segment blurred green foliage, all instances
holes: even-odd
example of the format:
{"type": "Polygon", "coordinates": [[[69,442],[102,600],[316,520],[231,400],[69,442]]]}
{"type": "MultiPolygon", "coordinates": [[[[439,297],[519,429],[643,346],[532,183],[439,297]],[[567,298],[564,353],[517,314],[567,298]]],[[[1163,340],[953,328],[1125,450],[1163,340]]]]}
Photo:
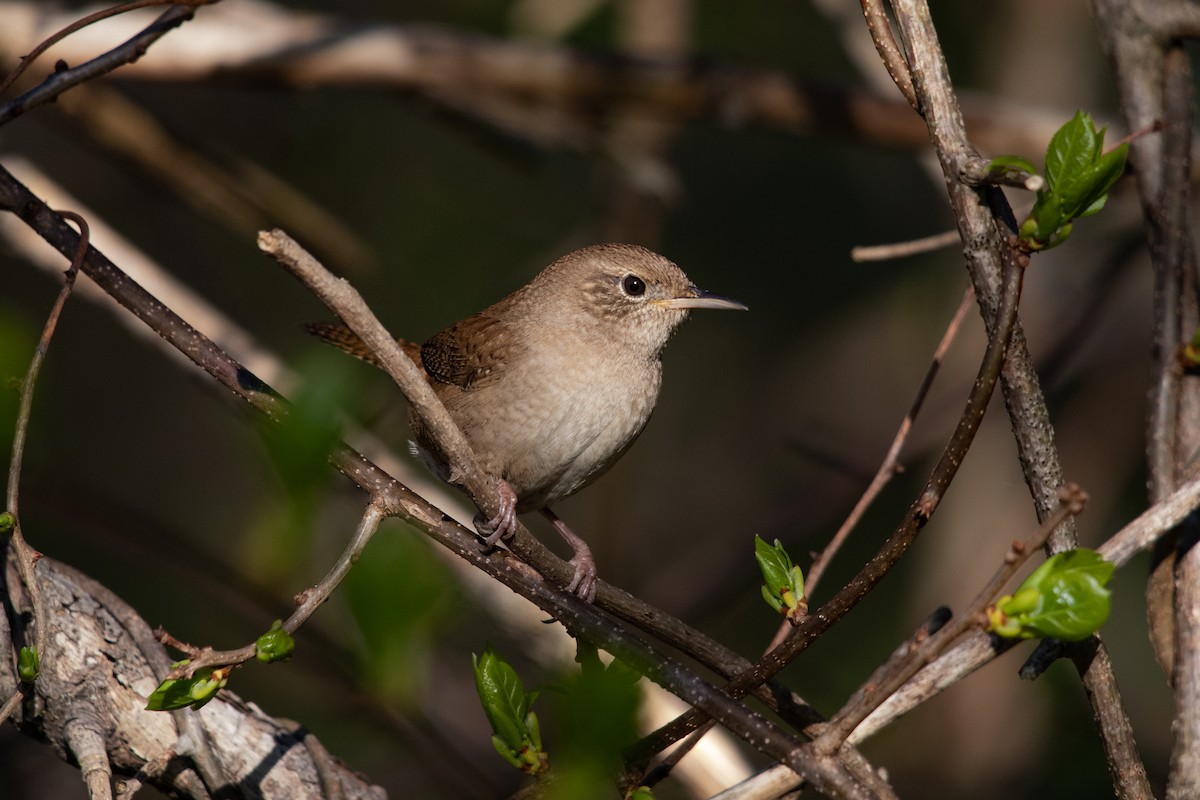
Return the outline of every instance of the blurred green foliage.
{"type": "Polygon", "coordinates": [[[375,536],[342,586],[351,612],[361,634],[364,647],[361,657],[367,683],[386,701],[404,707],[420,703],[422,691],[427,687],[428,671],[435,666],[435,642],[445,626],[451,624],[460,593],[456,582],[448,569],[431,551],[429,542],[405,527],[385,526],[375,536]]]}

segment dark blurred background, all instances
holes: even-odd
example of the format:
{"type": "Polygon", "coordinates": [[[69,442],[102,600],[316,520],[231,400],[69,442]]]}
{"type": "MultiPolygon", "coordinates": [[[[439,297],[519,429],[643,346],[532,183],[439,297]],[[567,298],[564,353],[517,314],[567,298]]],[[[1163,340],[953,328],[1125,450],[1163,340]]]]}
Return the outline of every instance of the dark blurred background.
{"type": "MultiPolygon", "coordinates": [[[[952,226],[939,175],[931,178],[922,150],[876,137],[738,123],[737,115],[679,120],[592,108],[584,144],[502,132],[443,96],[367,86],[296,89],[239,79],[137,81],[117,73],[103,82],[148,114],[183,147],[243,175],[264,169],[341,222],[362,249],[326,260],[352,281],[396,334],[420,340],[521,285],[552,259],[583,244],[617,238],[637,240],[675,259],[698,285],[749,304],[750,314],[696,314],[668,347],[660,406],[640,441],[606,477],[556,510],[593,545],[601,575],[752,656],[768,643],[777,621],[760,599],[752,538],[781,539],[806,568],[866,486],[910,403],[967,281],[956,249],[874,265],[851,262],[850,247],[920,238],[952,226]]],[[[199,371],[179,362],[105,306],[77,298],[69,304],[39,386],[23,479],[22,524],[33,545],[92,574],[182,640],[241,646],[288,610],[290,594],[320,577],[352,532],[361,496],[332,470],[290,477],[263,425],[199,371]]],[[[461,587],[445,557],[414,532],[393,523],[378,538],[345,589],[304,629],[290,664],[238,670],[231,688],[271,714],[303,721],[335,753],[401,798],[507,796],[521,778],[495,755],[471,685],[470,654],[490,642],[512,659],[528,685],[553,681],[567,665],[548,663],[498,606],[461,587]]],[[[407,434],[402,400],[383,374],[325,351],[299,327],[328,313],[256,247],[252,234],[196,210],[188,196],[102,143],[78,116],[48,106],[0,128],[0,159],[21,177],[34,167],[59,188],[38,190],[59,208],[77,201],[303,376],[288,393],[326,397],[402,455],[407,434]]],[[[1096,546],[1144,508],[1142,433],[1149,346],[1150,278],[1132,183],[1121,183],[1102,216],[1079,223],[1069,244],[1034,259],[1021,314],[1048,395],[1066,470],[1093,498],[1079,525],[1084,543],[1096,546]]],[[[553,30],[554,2],[313,2],[289,5],[362,23],[434,24],[481,36],[608,50],[694,54],[734,68],[769,69],[831,87],[899,97],[864,46],[857,2],[779,0],[561,3],[567,21],[553,30]]],[[[1016,678],[1026,645],[971,677],[864,745],[906,798],[1098,798],[1112,793],[1087,703],[1072,669],[1060,664],[1035,684],[1016,678]]],[[[871,596],[782,676],[827,714],[939,603],[961,609],[1034,517],[1002,407],[996,403],[946,501],[905,561],[871,596]]],[[[982,116],[974,131],[1040,163],[1024,136],[1003,145],[1003,130],[1050,130],[1080,108],[1114,120],[1112,79],[1083,1],[933,2],[932,6],[955,82],[982,116]]],[[[956,422],[983,348],[981,324],[971,314],[902,456],[906,467],[861,524],[813,599],[823,601],[870,555],[904,512],[956,422]]],[[[1170,695],[1144,635],[1144,561],[1134,561],[1114,578],[1114,613],[1105,630],[1148,770],[1160,785],[1169,753],[1170,695]]],[[[20,375],[59,282],[10,239],[0,250],[0,364],[6,377],[20,375]]],[[[83,782],[46,747],[0,728],[0,796],[84,798],[83,782]]],[[[0,439],[9,444],[16,394],[0,397],[0,439]]],[[[199,23],[168,34],[146,60],[199,32],[199,23]]],[[[121,264],[99,230],[92,241],[121,264]]],[[[227,0],[204,16],[246,4],[227,0]]],[[[687,796],[664,783],[660,797],[687,796]]],[[[1032,198],[1009,193],[1019,211],[1032,198]]]]}

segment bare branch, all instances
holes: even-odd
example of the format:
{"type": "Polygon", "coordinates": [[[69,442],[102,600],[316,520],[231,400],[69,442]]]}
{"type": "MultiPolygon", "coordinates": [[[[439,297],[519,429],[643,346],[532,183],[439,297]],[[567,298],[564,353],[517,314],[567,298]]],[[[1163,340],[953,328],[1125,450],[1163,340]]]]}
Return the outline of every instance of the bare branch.
{"type": "Polygon", "coordinates": [[[168,32],[191,18],[195,10],[192,6],[174,6],[163,13],[154,23],[120,46],[112,49],[80,66],[56,72],[41,84],[20,96],[0,106],[0,126],[29,110],[50,102],[69,89],[139,59],[151,45],[168,32]]]}
{"type": "Polygon", "coordinates": [[[943,626],[938,622],[927,623],[896,656],[878,668],[832,720],[812,745],[820,752],[835,752],[849,737],[855,728],[918,671],[936,658],[971,627],[986,624],[984,612],[1027,559],[1042,548],[1048,538],[1067,516],[1082,513],[1087,496],[1074,484],[1061,489],[1062,504],[1025,541],[1015,541],[999,567],[963,612],[952,622],[943,626]]]}
{"type": "MultiPolygon", "coordinates": [[[[370,502],[366,507],[354,535],[340,557],[322,580],[309,589],[297,594],[295,611],[282,624],[282,629],[292,635],[326,602],[348,573],[378,529],[384,515],[380,507],[370,502]]],[[[181,642],[160,629],[157,635],[160,641],[184,652],[188,657],[188,663],[168,674],[167,678],[191,677],[198,669],[214,666],[235,666],[254,659],[257,654],[257,645],[251,644],[234,650],[220,651],[207,647],[198,647],[181,642]]]]}
{"type": "Polygon", "coordinates": [[[948,231],[939,234],[899,243],[869,246],[857,246],[851,249],[850,254],[851,259],[856,262],[881,261],[904,257],[929,252],[948,247],[959,242],[959,233],[955,231],[948,231]]]}
{"type": "Polygon", "coordinates": [[[814,561],[805,579],[805,592],[811,597],[820,579],[832,558],[870,505],[900,468],[899,455],[914,422],[921,409],[948,350],[953,342],[974,298],[974,291],[969,286],[936,348],[930,364],[908,412],[902,421],[884,459],[867,489],[856,504],[824,550],[814,561]]]}
{"type": "Polygon", "coordinates": [[[163,5],[201,5],[218,0],[196,0],[174,3],[170,0],[134,0],[134,1],[105,9],[87,15],[74,21],[45,39],[28,53],[22,57],[19,63],[0,84],[0,94],[4,93],[45,51],[66,37],[96,22],[134,10],[145,7],[163,5]]]}
{"type": "Polygon", "coordinates": [[[864,18],[880,58],[893,81],[913,110],[920,112],[919,100],[914,90],[912,78],[907,60],[896,40],[884,4],[881,0],[861,0],[864,18]]]}
{"type": "MultiPolygon", "coordinates": [[[[82,216],[70,211],[57,212],[76,223],[80,231],[79,244],[65,277],[64,283],[51,309],[27,371],[21,385],[21,394],[8,473],[5,511],[11,518],[10,545],[32,609],[34,635],[32,645],[39,661],[44,661],[48,656],[46,649],[49,611],[43,602],[40,584],[34,568],[43,555],[28,545],[23,533],[19,511],[20,478],[32,407],[35,386],[64,306],[73,289],[83,258],[87,251],[88,227],[82,216]]],[[[14,701],[25,692],[24,685],[18,685],[10,701],[6,702],[0,715],[1,724],[15,708],[14,701]]]]}

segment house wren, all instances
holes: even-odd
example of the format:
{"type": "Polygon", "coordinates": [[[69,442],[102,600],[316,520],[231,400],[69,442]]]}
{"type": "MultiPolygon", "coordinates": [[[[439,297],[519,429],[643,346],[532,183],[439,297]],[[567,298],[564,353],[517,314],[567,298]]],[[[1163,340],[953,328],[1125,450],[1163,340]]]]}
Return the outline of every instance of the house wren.
{"type": "MultiPolygon", "coordinates": [[[[419,367],[470,444],[483,471],[495,479],[501,512],[492,520],[477,514],[474,525],[490,547],[514,533],[517,514],[538,509],[573,548],[574,576],[567,589],[591,603],[596,591],[596,566],[589,547],[548,507],[587,485],[609,468],[636,440],[653,411],[661,383],[660,352],[692,308],[747,310],[745,305],[698,290],[679,267],[666,258],[636,245],[608,244],[583,248],[558,259],[523,287],[483,311],[450,326],[419,346],[400,339],[401,346],[419,367]]],[[[363,343],[343,325],[322,324],[307,326],[317,336],[364,360],[375,362],[363,343]]],[[[450,477],[448,462],[410,411],[416,454],[444,481],[450,477]]]]}

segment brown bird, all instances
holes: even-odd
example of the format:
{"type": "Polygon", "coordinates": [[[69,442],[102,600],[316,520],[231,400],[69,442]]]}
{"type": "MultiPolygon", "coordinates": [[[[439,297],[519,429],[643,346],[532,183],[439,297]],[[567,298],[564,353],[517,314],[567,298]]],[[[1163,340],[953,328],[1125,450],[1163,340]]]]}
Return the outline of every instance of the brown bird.
{"type": "MultiPolygon", "coordinates": [[[[548,507],[597,479],[631,446],[652,414],[661,383],[661,350],[692,308],[747,310],[744,304],[709,294],[695,287],[675,263],[642,247],[623,243],[585,247],[556,260],[526,285],[485,310],[448,327],[420,346],[400,339],[400,345],[419,367],[468,441],[483,471],[495,479],[501,512],[491,520],[478,513],[474,524],[489,548],[513,534],[517,514],[538,509],[573,548],[574,576],[567,589],[591,603],[596,593],[596,566],[589,547],[548,507]]],[[[311,333],[355,356],[377,363],[360,339],[341,324],[308,325],[311,333]]],[[[416,453],[443,481],[450,478],[449,464],[416,417],[410,412],[416,453]]]]}

